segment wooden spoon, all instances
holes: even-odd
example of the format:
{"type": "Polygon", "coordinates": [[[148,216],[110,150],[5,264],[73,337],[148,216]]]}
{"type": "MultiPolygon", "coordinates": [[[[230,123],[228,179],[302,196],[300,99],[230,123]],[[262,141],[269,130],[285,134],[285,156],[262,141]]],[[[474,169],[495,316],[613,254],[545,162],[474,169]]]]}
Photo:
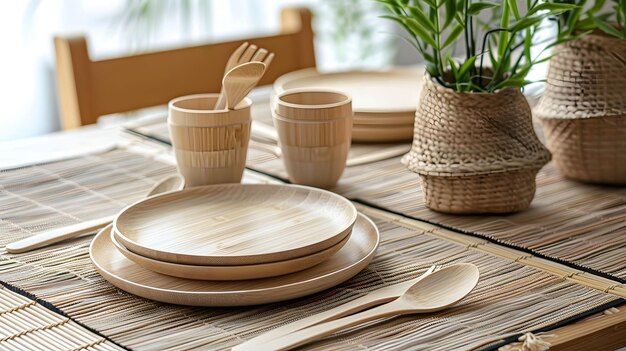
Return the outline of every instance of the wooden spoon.
{"type": "MultiPolygon", "coordinates": [[[[6,245],[6,250],[10,253],[22,253],[43,247],[99,229],[111,223],[116,216],[113,215],[82,222],[76,224],[44,231],[35,235],[6,245]]],[[[184,188],[184,179],[178,175],[174,175],[166,178],[159,182],[148,192],[147,197],[173,190],[180,190],[184,188]]]]}
{"type": "Polygon", "coordinates": [[[447,267],[434,272],[420,280],[408,289],[402,296],[391,302],[369,310],[333,321],[321,324],[292,333],[263,344],[257,344],[253,347],[257,350],[284,350],[291,349],[335,332],[366,322],[382,318],[407,314],[435,312],[446,308],[462,299],[470,293],[477,284],[479,279],[479,270],[475,265],[464,263],[447,267]]]}
{"type": "Polygon", "coordinates": [[[229,109],[233,110],[239,102],[243,100],[258,83],[265,72],[266,66],[263,62],[249,62],[237,66],[228,72],[224,77],[222,83],[227,101],[226,106],[229,109]]]}
{"type": "MultiPolygon", "coordinates": [[[[247,62],[256,61],[263,62],[268,68],[275,54],[270,52],[269,55],[267,50],[263,48],[257,50],[257,46],[247,44],[249,43],[245,42],[232,53],[225,66],[224,75],[236,66],[247,62]]],[[[214,109],[219,110],[226,108],[226,99],[224,87],[222,86],[219,96],[214,109]]]]}
{"type": "Polygon", "coordinates": [[[259,345],[305,328],[325,322],[337,319],[378,305],[392,301],[406,292],[406,290],[440,267],[432,266],[420,276],[411,280],[396,284],[387,286],[373,291],[366,295],[321,313],[316,314],[271,330],[242,344],[235,346],[231,351],[259,350],[255,348],[259,345]]]}

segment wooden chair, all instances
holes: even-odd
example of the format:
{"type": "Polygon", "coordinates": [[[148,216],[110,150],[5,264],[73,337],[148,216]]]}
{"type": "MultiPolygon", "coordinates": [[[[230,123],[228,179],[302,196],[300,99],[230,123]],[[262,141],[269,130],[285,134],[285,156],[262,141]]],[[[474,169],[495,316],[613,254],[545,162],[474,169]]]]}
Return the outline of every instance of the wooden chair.
{"type": "MultiPolygon", "coordinates": [[[[55,37],[57,79],[63,127],[67,129],[95,123],[98,117],[103,115],[131,111],[141,108],[166,104],[172,98],[188,94],[219,91],[225,64],[231,53],[240,45],[243,40],[225,42],[96,61],[92,61],[89,57],[86,37],[55,37]]],[[[271,84],[276,78],[285,73],[303,68],[316,67],[311,23],[312,15],[308,9],[284,9],[281,14],[281,30],[279,35],[245,39],[252,44],[263,47],[276,54],[272,64],[259,85],[271,84]]]]}

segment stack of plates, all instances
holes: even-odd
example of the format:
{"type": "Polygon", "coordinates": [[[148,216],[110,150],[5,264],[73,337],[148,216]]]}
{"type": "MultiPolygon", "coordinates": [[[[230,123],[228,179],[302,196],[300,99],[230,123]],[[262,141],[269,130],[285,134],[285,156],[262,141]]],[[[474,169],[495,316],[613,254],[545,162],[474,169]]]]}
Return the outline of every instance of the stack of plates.
{"type": "Polygon", "coordinates": [[[300,70],[286,74],[277,79],[274,84],[274,92],[278,94],[286,90],[300,88],[326,88],[343,91],[352,96],[353,100],[354,124],[352,138],[354,142],[387,142],[410,141],[413,135],[413,125],[415,113],[419,99],[424,72],[422,68],[412,68],[383,71],[358,71],[327,73],[320,73],[313,69],[300,70]]]}
{"type": "Polygon", "coordinates": [[[350,278],[364,268],[371,260],[379,241],[377,228],[370,220],[358,213],[352,203],[340,196],[320,189],[291,185],[255,185],[228,184],[193,188],[152,197],[129,206],[118,215],[112,225],[102,230],[94,240],[90,249],[91,258],[99,272],[113,284],[131,293],[159,301],[188,305],[219,306],[248,305],[286,300],[326,289],[350,278]]]}

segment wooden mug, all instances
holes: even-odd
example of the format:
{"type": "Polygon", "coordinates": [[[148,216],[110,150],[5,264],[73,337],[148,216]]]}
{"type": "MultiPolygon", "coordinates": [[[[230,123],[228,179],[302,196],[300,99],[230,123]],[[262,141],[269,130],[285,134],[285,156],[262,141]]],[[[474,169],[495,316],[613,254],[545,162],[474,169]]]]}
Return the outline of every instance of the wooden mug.
{"type": "Polygon", "coordinates": [[[282,158],[290,180],[294,183],[324,188],[329,188],[335,185],[344,171],[351,143],[351,138],[353,115],[350,96],[340,92],[329,90],[314,90],[299,89],[285,91],[277,96],[272,113],[274,124],[277,130],[282,154],[282,158]]]}
{"type": "Polygon", "coordinates": [[[246,98],[242,104],[235,110],[212,110],[219,94],[199,94],[176,98],[169,103],[168,127],[178,170],[184,177],[187,186],[195,186],[225,183],[240,183],[244,171],[250,134],[251,121],[250,114],[251,100],[246,98]]]}

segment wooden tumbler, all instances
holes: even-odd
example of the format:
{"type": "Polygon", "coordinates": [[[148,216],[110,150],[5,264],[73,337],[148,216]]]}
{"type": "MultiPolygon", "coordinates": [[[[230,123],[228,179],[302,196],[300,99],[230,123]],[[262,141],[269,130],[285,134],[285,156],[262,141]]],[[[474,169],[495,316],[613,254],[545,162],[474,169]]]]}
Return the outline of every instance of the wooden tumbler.
{"type": "Polygon", "coordinates": [[[180,97],[169,102],[169,109],[168,126],[178,170],[184,177],[187,186],[195,186],[225,183],[240,183],[244,171],[250,134],[251,121],[250,114],[251,100],[246,98],[237,110],[213,110],[219,94],[199,94],[180,97]]]}
{"type": "Polygon", "coordinates": [[[351,136],[353,117],[351,98],[342,92],[327,90],[296,89],[284,92],[276,97],[273,113],[273,121],[278,133],[283,162],[291,181],[295,183],[324,188],[329,188],[335,185],[344,171],[351,143],[351,136]]]}

